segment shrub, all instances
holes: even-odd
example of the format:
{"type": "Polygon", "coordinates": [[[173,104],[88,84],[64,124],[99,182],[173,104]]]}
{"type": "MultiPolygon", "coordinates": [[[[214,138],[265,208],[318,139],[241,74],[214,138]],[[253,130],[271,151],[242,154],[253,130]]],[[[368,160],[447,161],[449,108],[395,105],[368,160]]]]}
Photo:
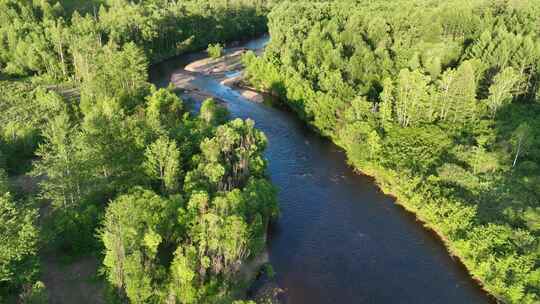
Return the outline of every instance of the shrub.
{"type": "Polygon", "coordinates": [[[209,44],[208,48],[207,49],[208,54],[211,58],[216,59],[222,56],[223,54],[223,49],[224,51],[223,45],[219,44],[221,43],[218,43],[214,44],[209,44]]]}

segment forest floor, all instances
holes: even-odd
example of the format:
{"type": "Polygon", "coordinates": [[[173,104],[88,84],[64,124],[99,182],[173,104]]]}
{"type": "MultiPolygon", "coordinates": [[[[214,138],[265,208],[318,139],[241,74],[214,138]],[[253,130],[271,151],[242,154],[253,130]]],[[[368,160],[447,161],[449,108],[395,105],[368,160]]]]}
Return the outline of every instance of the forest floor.
{"type": "Polygon", "coordinates": [[[83,257],[67,263],[62,260],[59,253],[52,252],[51,254],[42,254],[40,258],[42,269],[42,279],[47,289],[50,304],[69,304],[73,303],[82,304],[105,304],[104,293],[104,285],[101,278],[97,277],[97,272],[100,262],[97,257],[93,256],[83,257]]]}

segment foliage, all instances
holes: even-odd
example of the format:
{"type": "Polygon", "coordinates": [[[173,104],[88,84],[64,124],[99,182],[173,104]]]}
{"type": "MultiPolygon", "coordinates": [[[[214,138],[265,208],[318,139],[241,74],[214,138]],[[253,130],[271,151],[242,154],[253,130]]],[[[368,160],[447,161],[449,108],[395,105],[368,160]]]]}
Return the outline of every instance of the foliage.
{"type": "MultiPolygon", "coordinates": [[[[0,68],[2,72],[12,76],[43,75],[49,79],[62,80],[73,78],[80,81],[82,77],[105,77],[97,67],[101,66],[104,74],[114,71],[128,61],[119,59],[113,60],[116,55],[112,50],[134,44],[147,55],[142,57],[154,62],[187,52],[204,48],[210,43],[254,36],[266,30],[266,14],[268,1],[244,0],[166,1],[162,0],[132,1],[123,0],[107,1],[98,0],[88,1],[27,1],[7,0],[0,3],[0,68]],[[104,61],[111,65],[103,65],[104,61]]],[[[119,76],[108,79],[114,82],[122,83],[126,78],[119,76]]],[[[89,89],[88,93],[100,93],[89,89]]]]}
{"type": "MultiPolygon", "coordinates": [[[[110,283],[116,287],[120,296],[124,296],[134,303],[149,302],[178,301],[184,303],[208,301],[219,294],[221,298],[231,297],[229,287],[235,284],[233,279],[243,260],[258,253],[262,248],[260,244],[262,238],[264,244],[265,228],[270,218],[277,215],[275,192],[265,179],[264,174],[265,163],[261,157],[265,142],[261,134],[253,128],[253,123],[237,120],[218,127],[213,136],[202,141],[200,154],[194,155],[192,164],[182,164],[186,174],[182,195],[161,196],[155,192],[141,188],[135,188],[111,202],[107,209],[100,235],[105,247],[105,267],[110,283]],[[216,178],[214,166],[220,174],[216,178]]],[[[161,137],[147,148],[144,165],[151,179],[161,180],[160,193],[167,194],[178,193],[181,182],[179,173],[180,167],[178,149],[174,140],[161,137]]]]}
{"type": "Polygon", "coordinates": [[[28,206],[21,207],[22,202],[15,202],[9,192],[0,192],[0,240],[2,245],[0,248],[0,295],[11,288],[16,288],[22,284],[31,282],[36,274],[37,268],[37,264],[36,255],[37,251],[38,231],[36,227],[37,211],[28,206]]]}
{"type": "Polygon", "coordinates": [[[208,54],[211,58],[216,59],[220,58],[223,54],[223,46],[219,43],[215,44],[210,44],[207,49],[208,54]]]}
{"type": "Polygon", "coordinates": [[[208,99],[202,102],[199,116],[203,121],[212,126],[220,125],[227,121],[228,117],[228,113],[226,108],[220,106],[212,99],[208,99]]]}

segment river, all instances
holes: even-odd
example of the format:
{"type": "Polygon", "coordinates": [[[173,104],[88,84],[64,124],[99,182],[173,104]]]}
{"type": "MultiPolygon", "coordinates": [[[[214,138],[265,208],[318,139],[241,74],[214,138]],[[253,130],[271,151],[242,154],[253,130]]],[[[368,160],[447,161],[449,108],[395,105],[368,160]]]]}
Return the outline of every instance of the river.
{"type": "MultiPolygon", "coordinates": [[[[275,271],[278,284],[286,291],[287,303],[300,304],[391,303],[438,304],[448,303],[473,304],[492,303],[490,299],[470,277],[459,263],[451,258],[440,240],[418,223],[413,216],[394,203],[394,199],[381,193],[371,178],[356,174],[347,164],[345,154],[330,141],[319,136],[287,110],[248,101],[231,88],[222,85],[210,76],[197,75],[190,81],[192,85],[225,101],[233,118],[254,119],[257,127],[265,133],[269,140],[266,156],[269,161],[268,171],[274,185],[278,186],[281,216],[273,228],[268,245],[270,260],[275,271]]],[[[159,86],[167,86],[172,77],[188,63],[204,57],[203,52],[178,57],[153,66],[150,72],[152,82],[159,86]]],[[[263,47],[269,38],[264,37],[247,42],[244,47],[255,49],[263,47]]]]}

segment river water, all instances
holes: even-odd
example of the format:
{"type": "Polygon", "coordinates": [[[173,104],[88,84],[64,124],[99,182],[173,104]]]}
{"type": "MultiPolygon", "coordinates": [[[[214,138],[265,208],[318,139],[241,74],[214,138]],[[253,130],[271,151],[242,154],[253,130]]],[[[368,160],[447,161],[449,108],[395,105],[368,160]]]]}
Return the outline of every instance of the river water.
{"type": "MultiPolygon", "coordinates": [[[[394,204],[394,199],[381,193],[371,178],[357,174],[347,165],[344,153],[330,141],[320,137],[310,130],[294,115],[286,110],[248,101],[233,90],[221,84],[209,76],[198,75],[192,80],[191,84],[225,101],[232,116],[245,119],[250,118],[256,122],[256,126],[267,135],[269,143],[266,154],[269,164],[268,172],[274,185],[278,186],[281,216],[273,229],[269,243],[270,260],[276,273],[277,282],[286,292],[287,303],[299,304],[392,303],[430,304],[447,303],[471,304],[492,303],[490,299],[473,281],[460,264],[451,258],[440,241],[417,222],[413,216],[394,204]]],[[[153,66],[150,72],[152,82],[159,86],[167,86],[174,73],[190,62],[205,56],[201,53],[181,56],[153,66]]],[[[269,38],[264,37],[245,43],[245,47],[255,49],[263,47],[269,38]]]]}

